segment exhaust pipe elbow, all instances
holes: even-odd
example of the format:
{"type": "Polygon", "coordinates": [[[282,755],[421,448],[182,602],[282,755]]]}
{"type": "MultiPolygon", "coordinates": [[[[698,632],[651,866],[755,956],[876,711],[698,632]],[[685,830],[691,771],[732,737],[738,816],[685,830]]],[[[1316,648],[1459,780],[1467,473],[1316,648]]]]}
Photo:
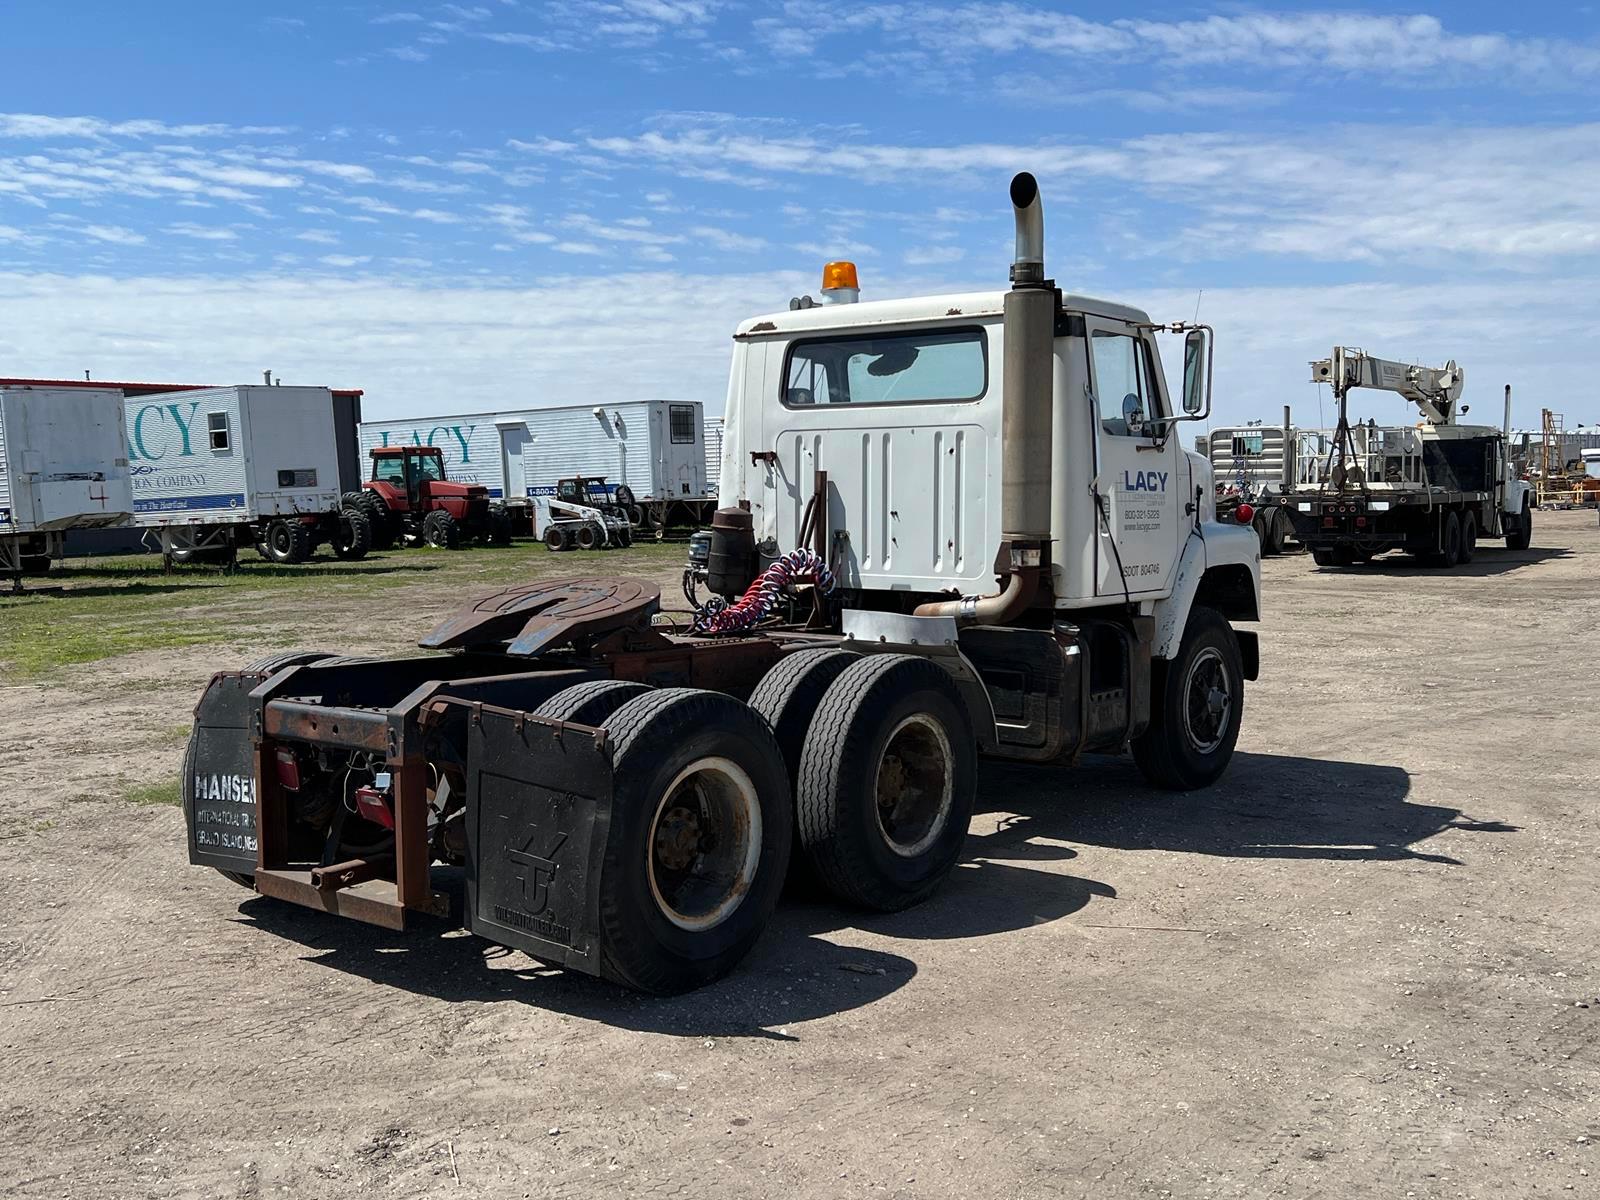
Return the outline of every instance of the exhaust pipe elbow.
{"type": "Polygon", "coordinates": [[[965,597],[921,604],[914,611],[914,615],[921,617],[938,616],[954,618],[960,625],[1000,625],[1014,620],[1029,608],[1038,592],[1039,568],[1013,569],[1001,593],[980,597],[965,597]]]}
{"type": "Polygon", "coordinates": [[[1042,286],[1044,279],[1044,237],[1042,204],[1037,180],[1030,172],[1019,172],[1010,183],[1010,195],[1014,210],[1015,238],[1014,256],[1010,271],[1010,280],[1016,286],[1042,286]]]}

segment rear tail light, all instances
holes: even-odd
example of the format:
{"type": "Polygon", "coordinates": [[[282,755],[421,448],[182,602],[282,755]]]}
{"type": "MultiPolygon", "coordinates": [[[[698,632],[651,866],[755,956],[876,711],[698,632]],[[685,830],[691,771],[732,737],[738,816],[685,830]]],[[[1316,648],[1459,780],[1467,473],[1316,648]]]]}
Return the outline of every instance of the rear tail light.
{"type": "Polygon", "coordinates": [[[1355,526],[1359,528],[1367,526],[1367,519],[1363,516],[1357,516],[1354,520],[1355,526]]]}
{"type": "Polygon", "coordinates": [[[279,785],[287,791],[299,792],[301,785],[300,765],[295,751],[286,747],[279,747],[275,753],[275,762],[276,774],[279,785]]]}
{"type": "Polygon", "coordinates": [[[362,817],[384,828],[391,830],[395,828],[395,822],[386,792],[382,791],[375,787],[365,785],[356,789],[354,796],[357,810],[362,817]]]}
{"type": "Polygon", "coordinates": [[[1335,524],[1335,518],[1331,516],[1324,516],[1322,522],[1323,527],[1333,527],[1335,524]]]}

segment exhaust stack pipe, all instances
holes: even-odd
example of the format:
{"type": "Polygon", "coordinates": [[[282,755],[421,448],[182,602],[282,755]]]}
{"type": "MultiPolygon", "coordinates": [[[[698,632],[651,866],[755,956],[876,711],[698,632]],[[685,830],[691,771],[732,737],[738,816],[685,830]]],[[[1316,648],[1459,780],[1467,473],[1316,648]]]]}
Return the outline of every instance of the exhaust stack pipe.
{"type": "Polygon", "coordinates": [[[1003,623],[1023,613],[1036,595],[1050,537],[1053,412],[1053,351],[1057,300],[1055,286],[1045,278],[1043,259],[1043,215],[1037,180],[1028,172],[1016,174],[1010,185],[1015,227],[1015,249],[1003,311],[1002,534],[1010,549],[1011,572],[1003,591],[997,595],[932,602],[916,608],[917,616],[952,616],[962,623],[1003,623]]]}

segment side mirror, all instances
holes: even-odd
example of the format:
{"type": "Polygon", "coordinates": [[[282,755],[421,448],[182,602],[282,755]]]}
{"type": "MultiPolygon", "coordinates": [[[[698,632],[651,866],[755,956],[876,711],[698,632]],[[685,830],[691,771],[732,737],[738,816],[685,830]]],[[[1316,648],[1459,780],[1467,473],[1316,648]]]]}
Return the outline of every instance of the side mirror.
{"type": "Polygon", "coordinates": [[[1184,346],[1183,393],[1182,410],[1189,416],[1196,416],[1209,408],[1210,363],[1207,332],[1202,329],[1192,329],[1186,336],[1184,346]]]}

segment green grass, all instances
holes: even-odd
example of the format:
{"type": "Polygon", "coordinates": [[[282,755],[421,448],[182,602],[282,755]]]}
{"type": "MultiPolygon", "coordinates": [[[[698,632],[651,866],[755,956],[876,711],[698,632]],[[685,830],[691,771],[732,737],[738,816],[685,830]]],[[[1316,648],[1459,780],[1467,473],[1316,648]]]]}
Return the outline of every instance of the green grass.
{"type": "Polygon", "coordinates": [[[156,806],[176,806],[181,804],[180,780],[175,777],[164,782],[131,786],[125,790],[122,797],[125,801],[141,807],[156,806]]]}
{"type": "Polygon", "coordinates": [[[458,589],[461,598],[550,574],[655,572],[684,558],[682,543],[642,543],[627,550],[592,554],[551,554],[539,543],[521,543],[506,549],[477,548],[456,552],[413,549],[374,555],[356,564],[325,558],[290,567],[267,564],[245,551],[235,574],[190,565],[163,576],[158,557],[147,555],[68,560],[35,586],[61,587],[65,590],[0,595],[0,683],[44,677],[71,665],[100,662],[142,651],[246,642],[286,646],[303,641],[319,602],[355,614],[370,606],[376,621],[386,612],[405,611],[403,592],[409,588],[458,589]]]}

